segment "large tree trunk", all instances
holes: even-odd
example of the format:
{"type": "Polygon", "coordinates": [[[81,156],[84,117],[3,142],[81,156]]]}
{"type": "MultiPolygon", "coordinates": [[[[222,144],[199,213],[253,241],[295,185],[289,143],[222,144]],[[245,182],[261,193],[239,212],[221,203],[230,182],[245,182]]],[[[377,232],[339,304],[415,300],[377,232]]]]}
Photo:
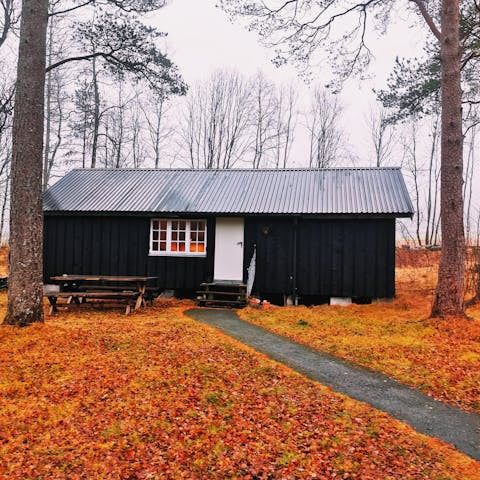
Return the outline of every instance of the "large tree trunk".
{"type": "Polygon", "coordinates": [[[44,99],[46,48],[46,33],[48,21],[48,0],[23,0],[16,87],[15,108],[14,112],[11,178],[11,202],[10,233],[8,307],[4,323],[13,325],[24,326],[36,321],[43,321],[42,294],[43,217],[42,208],[42,160],[44,117],[44,99]]]}
{"type": "Polygon", "coordinates": [[[441,81],[442,99],[441,164],[441,208],[442,252],[440,260],[437,289],[431,316],[464,315],[463,295],[465,262],[465,244],[463,222],[463,197],[462,193],[463,177],[463,153],[461,72],[460,74],[461,48],[459,38],[459,0],[442,0],[442,27],[441,50],[442,77],[441,81]]]}

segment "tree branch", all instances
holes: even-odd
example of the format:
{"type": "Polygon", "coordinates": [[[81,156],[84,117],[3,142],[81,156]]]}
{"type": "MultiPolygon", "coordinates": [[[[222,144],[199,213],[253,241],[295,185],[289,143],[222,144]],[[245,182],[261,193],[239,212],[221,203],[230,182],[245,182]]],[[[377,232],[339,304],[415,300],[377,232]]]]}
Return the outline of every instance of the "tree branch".
{"type": "Polygon", "coordinates": [[[108,53],[102,52],[96,52],[91,54],[87,54],[82,56],[71,57],[66,59],[61,60],[53,64],[49,65],[46,69],[46,73],[65,64],[76,61],[81,61],[90,60],[98,57],[102,57],[106,59],[113,58],[117,61],[117,60],[113,55],[114,51],[108,53]]]}
{"type": "Polygon", "coordinates": [[[61,11],[56,11],[49,13],[49,17],[69,13],[76,10],[88,5],[92,3],[96,0],[88,0],[83,3],[61,11]]]}
{"type": "Polygon", "coordinates": [[[9,31],[12,26],[13,4],[12,0],[1,1],[3,12],[3,22],[2,29],[0,33],[0,48],[6,40],[9,31]]]}
{"type": "Polygon", "coordinates": [[[409,0],[411,1],[417,5],[425,21],[432,32],[437,39],[441,42],[442,38],[442,34],[440,30],[439,30],[430,14],[428,12],[426,8],[423,0],[409,0]]]}

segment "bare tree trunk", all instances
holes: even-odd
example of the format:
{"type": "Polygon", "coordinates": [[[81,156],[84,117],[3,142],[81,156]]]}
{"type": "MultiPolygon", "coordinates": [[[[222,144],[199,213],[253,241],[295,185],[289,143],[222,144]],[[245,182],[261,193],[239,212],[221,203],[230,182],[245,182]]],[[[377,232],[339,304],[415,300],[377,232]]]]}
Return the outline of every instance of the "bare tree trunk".
{"type": "Polygon", "coordinates": [[[297,114],[296,109],[297,99],[297,95],[292,85],[290,85],[287,94],[287,116],[285,120],[285,133],[284,131],[285,139],[283,153],[283,168],[287,168],[287,163],[294,137],[294,133],[296,125],[296,120],[297,114]]]}
{"type": "Polygon", "coordinates": [[[83,120],[82,141],[82,168],[86,167],[87,144],[87,113],[85,110],[83,120]]]}
{"type": "Polygon", "coordinates": [[[338,159],[338,155],[343,146],[343,133],[340,126],[340,121],[343,109],[338,100],[335,96],[330,95],[319,87],[314,90],[311,102],[311,106],[305,117],[310,143],[310,167],[317,168],[327,168],[333,166],[338,159]]]}
{"type": "Polygon", "coordinates": [[[8,177],[5,180],[5,187],[3,196],[2,201],[1,213],[0,218],[0,245],[2,245],[4,237],[3,238],[3,233],[5,225],[6,208],[8,200],[8,196],[10,183],[10,176],[6,176],[8,177]]]}
{"type": "Polygon", "coordinates": [[[91,165],[91,169],[96,167],[97,152],[100,122],[100,97],[98,85],[98,80],[96,66],[96,62],[94,58],[92,61],[92,78],[94,90],[94,124],[92,146],[91,165]]]}
{"type": "Polygon", "coordinates": [[[251,124],[252,96],[250,86],[241,75],[235,72],[230,73],[218,71],[207,82],[198,85],[195,91],[191,92],[186,105],[186,110],[181,127],[179,147],[185,152],[185,158],[189,158],[189,164],[194,168],[232,168],[237,161],[242,161],[252,144],[251,134],[251,124]]]}
{"type": "Polygon", "coordinates": [[[428,170],[428,191],[427,195],[426,220],[425,245],[431,245],[434,231],[436,212],[436,200],[438,185],[436,177],[436,160],[437,144],[439,121],[439,115],[436,113],[434,117],[431,133],[432,140],[430,152],[430,158],[428,170]],[[432,203],[432,196],[435,200],[435,204],[432,203]],[[431,192],[434,187],[435,191],[431,192]],[[432,182],[435,178],[435,183],[432,182]]]}
{"type": "MultiPolygon", "coordinates": [[[[46,75],[46,86],[45,131],[43,169],[43,191],[47,190],[49,183],[52,171],[55,165],[57,154],[61,146],[63,139],[63,127],[65,103],[65,91],[66,87],[61,68],[53,70],[49,70],[46,75]],[[53,139],[54,135],[55,128],[55,140],[53,139]]],[[[55,52],[53,46],[58,40],[55,35],[55,20],[52,18],[49,23],[47,37],[47,65],[51,65],[54,61],[55,52]]]]}
{"type": "Polygon", "coordinates": [[[12,25],[15,21],[14,14],[14,10],[15,6],[13,0],[5,0],[0,3],[2,10],[2,14],[3,20],[0,27],[0,46],[2,46],[5,42],[12,27],[12,25]]]}
{"type": "Polygon", "coordinates": [[[422,219],[421,215],[420,200],[419,175],[420,175],[417,156],[417,125],[414,119],[411,124],[411,137],[407,139],[404,145],[404,150],[410,157],[408,164],[413,180],[415,194],[416,222],[416,232],[415,230],[417,244],[421,247],[422,243],[421,232],[420,234],[422,219]]]}
{"type": "Polygon", "coordinates": [[[466,223],[466,241],[469,245],[471,241],[471,212],[473,191],[475,167],[476,126],[473,126],[470,132],[470,138],[467,167],[465,174],[465,183],[463,196],[466,203],[465,217],[466,223]]]}
{"type": "Polygon", "coordinates": [[[370,142],[373,148],[375,156],[375,163],[376,167],[384,166],[389,160],[390,156],[395,145],[395,140],[394,131],[391,125],[389,124],[387,110],[382,107],[372,107],[366,123],[370,136],[370,142]]]}
{"type": "Polygon", "coordinates": [[[44,98],[46,55],[46,34],[48,22],[48,0],[22,0],[22,17],[20,35],[13,131],[11,179],[11,201],[9,265],[10,269],[7,313],[3,323],[19,326],[25,326],[34,322],[43,321],[43,290],[42,286],[43,228],[42,195],[42,159],[44,124],[44,98]]]}
{"type": "Polygon", "coordinates": [[[442,25],[441,48],[442,76],[441,82],[442,104],[441,163],[441,208],[442,252],[440,260],[437,288],[431,316],[464,315],[463,293],[464,285],[465,257],[465,243],[463,223],[464,218],[462,189],[463,181],[463,154],[461,73],[460,75],[461,49],[459,35],[459,0],[442,0],[442,25]]]}

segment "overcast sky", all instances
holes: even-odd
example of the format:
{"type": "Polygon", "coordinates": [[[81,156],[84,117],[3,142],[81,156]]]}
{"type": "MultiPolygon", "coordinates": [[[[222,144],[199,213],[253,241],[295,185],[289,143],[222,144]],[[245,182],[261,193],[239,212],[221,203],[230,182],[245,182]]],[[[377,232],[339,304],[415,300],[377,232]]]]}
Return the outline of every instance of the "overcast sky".
{"type": "MultiPolygon", "coordinates": [[[[273,51],[260,45],[256,32],[249,32],[242,25],[230,23],[226,14],[215,6],[215,0],[171,0],[169,4],[149,20],[160,29],[168,33],[168,52],[173,61],[179,66],[184,77],[189,84],[207,77],[218,68],[234,68],[246,74],[253,74],[261,68],[276,83],[293,79],[298,82],[298,88],[305,102],[308,97],[310,88],[297,75],[293,67],[289,66],[278,68],[271,63],[273,51]]],[[[388,75],[391,71],[396,56],[406,56],[421,55],[421,50],[428,32],[421,26],[411,27],[416,22],[411,13],[396,12],[397,23],[391,25],[386,36],[375,40],[376,34],[372,34],[370,43],[375,59],[370,68],[371,79],[361,81],[355,78],[347,82],[341,96],[345,108],[344,127],[349,133],[349,141],[365,150],[365,118],[375,98],[372,87],[380,88],[384,86],[388,75]]],[[[313,73],[320,83],[325,84],[328,80],[328,72],[317,69],[313,73]]],[[[300,165],[305,163],[302,159],[294,158],[293,163],[300,165]]],[[[366,153],[361,157],[366,162],[366,153]]]]}

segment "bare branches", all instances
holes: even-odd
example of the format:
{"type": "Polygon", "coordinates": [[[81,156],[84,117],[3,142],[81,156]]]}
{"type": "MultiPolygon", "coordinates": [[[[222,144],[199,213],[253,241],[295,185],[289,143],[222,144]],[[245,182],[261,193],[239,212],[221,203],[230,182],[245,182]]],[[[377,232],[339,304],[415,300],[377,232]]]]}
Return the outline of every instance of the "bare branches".
{"type": "Polygon", "coordinates": [[[9,33],[14,25],[18,20],[15,15],[14,4],[14,0],[0,0],[0,47],[4,44],[7,38],[9,33]]]}
{"type": "Polygon", "coordinates": [[[231,168],[243,157],[250,145],[250,140],[247,134],[250,120],[250,90],[244,78],[239,73],[229,73],[219,70],[208,82],[197,86],[191,97],[187,99],[185,112],[181,127],[180,148],[186,149],[185,153],[189,164],[192,168],[231,168]]]}
{"type": "Polygon", "coordinates": [[[73,12],[84,7],[92,4],[95,3],[95,0],[87,0],[87,1],[63,10],[53,11],[49,13],[49,17],[61,15],[73,12]]]}
{"type": "Polygon", "coordinates": [[[50,12],[49,16],[51,17],[70,13],[89,5],[102,6],[113,6],[125,12],[144,13],[152,12],[165,6],[166,0],[85,0],[77,5],[64,9],[50,12]]]}
{"type": "Polygon", "coordinates": [[[230,168],[240,165],[253,168],[276,167],[286,167],[294,135],[297,116],[297,95],[295,89],[291,86],[278,87],[260,72],[252,78],[247,78],[236,72],[219,71],[213,75],[209,81],[199,84],[187,98],[180,129],[179,147],[186,163],[192,168],[230,168]]]}
{"type": "Polygon", "coordinates": [[[370,137],[370,143],[373,148],[375,159],[375,165],[378,167],[384,166],[388,162],[395,144],[395,138],[393,128],[389,121],[388,111],[382,107],[372,108],[366,122],[370,137]]]}
{"type": "Polygon", "coordinates": [[[337,80],[344,81],[350,74],[360,72],[369,62],[372,55],[367,44],[369,30],[378,25],[385,25],[388,21],[391,8],[396,0],[367,0],[356,2],[341,0],[320,0],[313,2],[306,0],[291,0],[279,2],[274,0],[266,1],[258,0],[245,3],[238,0],[221,0],[221,6],[234,17],[242,16],[248,18],[250,28],[257,30],[262,41],[267,45],[275,48],[276,55],[274,62],[279,66],[290,60],[303,72],[308,71],[309,67],[318,62],[324,62],[323,55],[328,53],[328,59],[337,74],[337,80]]]}
{"type": "Polygon", "coordinates": [[[427,25],[438,41],[442,41],[442,34],[436,25],[434,20],[428,11],[425,5],[424,0],[409,0],[416,4],[427,25]]]}
{"type": "Polygon", "coordinates": [[[0,132],[2,132],[9,118],[13,112],[13,101],[15,94],[15,88],[9,88],[5,86],[0,93],[0,132]]]}
{"type": "Polygon", "coordinates": [[[338,160],[340,150],[344,146],[342,141],[343,133],[340,124],[340,120],[342,108],[336,96],[330,95],[324,90],[318,87],[314,91],[311,102],[310,110],[305,114],[305,122],[309,137],[309,166],[313,168],[327,168],[333,166],[338,160]]]}

